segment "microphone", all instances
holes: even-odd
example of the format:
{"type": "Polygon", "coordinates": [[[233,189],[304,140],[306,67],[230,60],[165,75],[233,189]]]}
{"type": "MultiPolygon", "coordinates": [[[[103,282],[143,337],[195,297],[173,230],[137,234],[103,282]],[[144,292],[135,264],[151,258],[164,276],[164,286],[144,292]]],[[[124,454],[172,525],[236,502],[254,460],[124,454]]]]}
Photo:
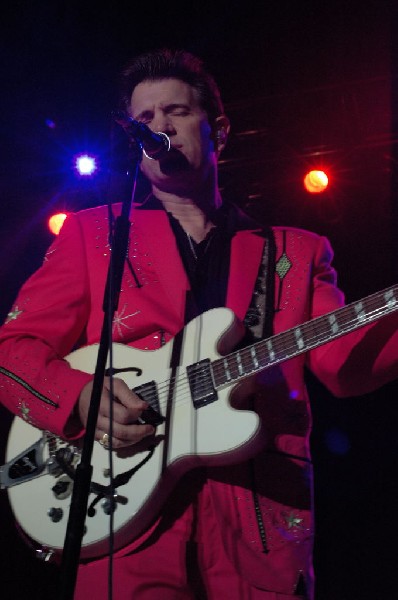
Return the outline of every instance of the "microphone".
{"type": "Polygon", "coordinates": [[[123,127],[129,137],[139,144],[142,148],[143,152],[149,159],[158,160],[162,159],[169,151],[171,146],[169,137],[164,133],[161,132],[155,133],[146,125],[133,119],[121,111],[113,111],[112,116],[117,123],[123,127]]]}

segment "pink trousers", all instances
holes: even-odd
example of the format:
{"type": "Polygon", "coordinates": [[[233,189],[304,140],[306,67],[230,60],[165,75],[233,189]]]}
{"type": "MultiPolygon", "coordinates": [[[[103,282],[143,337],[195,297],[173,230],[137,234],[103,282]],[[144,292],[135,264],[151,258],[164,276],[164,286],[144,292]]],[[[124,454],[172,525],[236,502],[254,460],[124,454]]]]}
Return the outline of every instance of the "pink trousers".
{"type": "MultiPolygon", "coordinates": [[[[205,567],[202,563],[199,575],[185,566],[185,551],[177,544],[173,547],[162,548],[160,544],[145,550],[141,551],[135,555],[115,559],[113,563],[113,574],[112,599],[117,600],[300,600],[301,596],[285,595],[253,588],[240,576],[234,570],[222,552],[215,561],[205,567]]],[[[79,573],[75,593],[74,600],[108,600],[108,560],[102,560],[82,567],[79,573]]]]}
{"type": "MultiPolygon", "coordinates": [[[[243,574],[238,573],[226,555],[222,540],[222,535],[210,503],[202,500],[207,494],[198,494],[192,479],[188,479],[186,488],[193,494],[183,506],[179,505],[180,495],[175,495],[167,504],[168,519],[164,518],[163,531],[156,539],[142,546],[139,550],[123,556],[115,556],[112,562],[112,600],[299,600],[302,596],[280,594],[255,588],[249,585],[243,574]]],[[[109,560],[105,558],[80,566],[75,589],[75,600],[108,600],[109,571],[109,560]]]]}

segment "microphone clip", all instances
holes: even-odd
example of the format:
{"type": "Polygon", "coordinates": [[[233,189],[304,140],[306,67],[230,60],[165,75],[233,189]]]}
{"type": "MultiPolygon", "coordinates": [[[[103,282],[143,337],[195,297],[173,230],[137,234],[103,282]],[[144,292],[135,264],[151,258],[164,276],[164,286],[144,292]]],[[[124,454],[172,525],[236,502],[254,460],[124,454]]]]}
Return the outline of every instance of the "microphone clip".
{"type": "Polygon", "coordinates": [[[159,160],[170,150],[171,146],[169,137],[164,132],[154,132],[145,124],[133,119],[121,111],[113,111],[112,115],[115,121],[120,125],[121,125],[132,142],[133,141],[139,145],[146,157],[151,160],[159,160]]]}

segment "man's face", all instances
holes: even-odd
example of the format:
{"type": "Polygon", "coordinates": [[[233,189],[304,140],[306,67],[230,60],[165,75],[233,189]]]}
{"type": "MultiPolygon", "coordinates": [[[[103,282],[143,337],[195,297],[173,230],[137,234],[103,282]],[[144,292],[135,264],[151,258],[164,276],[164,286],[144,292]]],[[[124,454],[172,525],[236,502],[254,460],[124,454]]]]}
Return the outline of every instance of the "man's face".
{"type": "Polygon", "coordinates": [[[134,119],[144,123],[155,132],[164,132],[169,136],[172,150],[161,161],[148,159],[144,154],[141,165],[141,170],[154,186],[162,190],[170,192],[189,192],[189,187],[203,185],[216,165],[217,159],[212,138],[212,132],[206,112],[200,106],[196,90],[189,85],[177,79],[163,79],[153,81],[147,80],[137,85],[131,97],[131,114],[134,119]]]}

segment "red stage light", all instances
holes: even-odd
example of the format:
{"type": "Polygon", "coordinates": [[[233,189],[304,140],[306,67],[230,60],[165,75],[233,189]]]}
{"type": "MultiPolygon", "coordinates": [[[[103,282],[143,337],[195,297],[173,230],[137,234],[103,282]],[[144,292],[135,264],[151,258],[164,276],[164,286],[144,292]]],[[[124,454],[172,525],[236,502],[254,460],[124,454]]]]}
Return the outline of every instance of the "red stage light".
{"type": "Polygon", "coordinates": [[[307,191],[311,193],[320,193],[324,191],[328,187],[329,181],[327,174],[322,170],[311,170],[305,175],[304,180],[304,186],[307,191]]]}

